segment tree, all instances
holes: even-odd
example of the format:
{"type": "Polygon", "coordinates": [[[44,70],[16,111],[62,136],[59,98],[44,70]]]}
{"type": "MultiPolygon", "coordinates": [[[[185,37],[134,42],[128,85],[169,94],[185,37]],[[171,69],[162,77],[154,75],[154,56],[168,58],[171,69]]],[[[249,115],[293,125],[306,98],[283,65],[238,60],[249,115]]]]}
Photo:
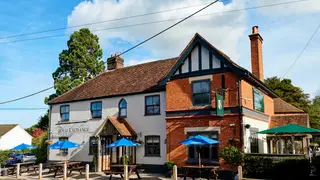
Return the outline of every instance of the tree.
{"type": "Polygon", "coordinates": [[[297,107],[306,111],[308,110],[308,107],[310,102],[308,98],[309,98],[309,94],[304,93],[302,89],[293,85],[290,79],[285,79],[281,80],[281,79],[275,76],[275,77],[268,78],[265,80],[265,84],[270,88],[281,98],[285,101],[296,106],[297,107]]]}
{"type": "Polygon", "coordinates": [[[86,81],[93,78],[99,74],[104,71],[105,67],[104,62],[100,59],[102,59],[102,50],[99,44],[99,39],[96,35],[92,34],[88,28],[83,28],[78,31],[75,31],[70,37],[67,43],[68,49],[63,50],[59,55],[59,66],[56,70],[52,75],[54,80],[54,86],[56,91],[56,95],[60,95],[64,93],[86,81]]]}
{"type": "Polygon", "coordinates": [[[48,134],[46,133],[44,133],[42,134],[36,138],[34,138],[33,137],[32,144],[37,147],[34,149],[32,149],[32,151],[35,155],[37,158],[37,162],[40,163],[45,163],[47,160],[47,146],[48,146],[46,142],[47,138],[48,138],[48,134]]]}
{"type": "Polygon", "coordinates": [[[312,101],[311,105],[310,105],[308,110],[310,126],[313,128],[320,129],[320,96],[316,96],[312,101]]]}

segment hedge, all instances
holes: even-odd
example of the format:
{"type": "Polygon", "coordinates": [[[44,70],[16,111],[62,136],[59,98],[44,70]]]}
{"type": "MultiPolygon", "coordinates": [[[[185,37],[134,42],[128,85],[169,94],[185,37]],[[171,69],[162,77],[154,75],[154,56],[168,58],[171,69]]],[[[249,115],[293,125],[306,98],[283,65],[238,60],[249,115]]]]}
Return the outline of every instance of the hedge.
{"type": "Polygon", "coordinates": [[[304,179],[308,177],[310,173],[309,163],[308,159],[299,157],[281,157],[267,156],[263,156],[245,155],[244,160],[244,177],[250,178],[273,179],[279,179],[283,180],[290,179],[290,180],[297,179],[304,179]]]}

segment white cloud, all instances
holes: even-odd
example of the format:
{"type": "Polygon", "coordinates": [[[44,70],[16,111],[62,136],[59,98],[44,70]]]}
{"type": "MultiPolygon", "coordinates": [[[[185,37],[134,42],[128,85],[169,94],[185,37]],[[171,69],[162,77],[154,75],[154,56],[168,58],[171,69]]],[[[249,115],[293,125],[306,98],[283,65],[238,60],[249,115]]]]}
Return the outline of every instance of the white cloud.
{"type": "MultiPolygon", "coordinates": [[[[197,32],[204,36],[207,40],[230,56],[234,60],[238,60],[240,56],[237,50],[238,41],[246,29],[246,11],[234,13],[219,14],[208,16],[201,16],[201,15],[219,12],[237,8],[243,8],[244,1],[233,1],[232,3],[225,5],[220,1],[197,15],[201,17],[194,17],[182,23],[165,33],[144,44],[143,47],[150,52],[152,57],[163,58],[178,56],[191,38],[197,32]]],[[[105,20],[153,12],[179,8],[199,4],[209,3],[207,0],[170,1],[168,0],[161,1],[129,0],[124,0],[119,2],[113,1],[94,0],[82,2],[76,7],[68,17],[68,26],[70,26],[92,22],[97,22],[105,20]]],[[[174,21],[135,27],[118,29],[109,31],[101,31],[97,33],[101,40],[102,46],[106,48],[114,46],[114,44],[110,44],[109,40],[113,38],[120,38],[121,40],[135,44],[153,35],[174,23],[178,20],[174,21]]],[[[197,6],[195,7],[186,9],[147,16],[131,19],[118,21],[90,26],[90,30],[121,26],[130,24],[134,24],[180,18],[186,17],[204,6],[197,6]]]]}

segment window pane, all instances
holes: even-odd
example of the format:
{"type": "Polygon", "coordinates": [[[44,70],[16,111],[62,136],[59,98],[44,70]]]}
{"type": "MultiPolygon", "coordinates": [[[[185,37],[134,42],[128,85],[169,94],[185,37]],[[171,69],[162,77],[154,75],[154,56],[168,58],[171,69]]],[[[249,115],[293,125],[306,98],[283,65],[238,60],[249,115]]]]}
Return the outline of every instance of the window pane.
{"type": "Polygon", "coordinates": [[[187,154],[189,154],[189,158],[194,159],[195,157],[195,147],[193,146],[189,146],[188,149],[189,149],[189,153],[187,154]]]}
{"type": "Polygon", "coordinates": [[[153,139],[153,143],[160,143],[160,138],[158,137],[154,137],[153,139]]]}
{"type": "Polygon", "coordinates": [[[154,106],[154,110],[153,108],[154,114],[159,114],[160,112],[160,107],[158,106],[154,106]]]}
{"type": "Polygon", "coordinates": [[[97,104],[93,103],[91,105],[91,110],[96,110],[96,105],[97,104]]]}
{"type": "Polygon", "coordinates": [[[194,94],[193,97],[193,103],[194,105],[198,105],[202,104],[202,95],[200,94],[194,94]]]}
{"type": "Polygon", "coordinates": [[[120,116],[127,116],[127,109],[123,108],[121,109],[120,110],[120,116]]]}
{"type": "Polygon", "coordinates": [[[193,84],[193,93],[201,93],[201,82],[196,82],[194,83],[193,84]]]}
{"type": "Polygon", "coordinates": [[[159,96],[153,96],[153,105],[159,105],[160,104],[160,100],[159,96]]]}
{"type": "Polygon", "coordinates": [[[210,91],[209,82],[202,82],[201,85],[201,92],[209,92],[210,91]]]}
{"type": "Polygon", "coordinates": [[[127,105],[126,101],[124,100],[122,100],[120,104],[120,108],[125,108],[127,105]]]}
{"type": "Polygon", "coordinates": [[[146,105],[152,105],[152,97],[146,97],[146,105]]]}
{"type": "Polygon", "coordinates": [[[210,104],[210,97],[209,93],[204,93],[206,94],[202,94],[201,100],[202,98],[202,104],[210,104]]]}
{"type": "Polygon", "coordinates": [[[100,102],[98,103],[97,104],[97,109],[100,110],[102,109],[102,103],[100,102]]]}
{"type": "Polygon", "coordinates": [[[147,106],[147,114],[154,114],[153,106],[147,106]]]}

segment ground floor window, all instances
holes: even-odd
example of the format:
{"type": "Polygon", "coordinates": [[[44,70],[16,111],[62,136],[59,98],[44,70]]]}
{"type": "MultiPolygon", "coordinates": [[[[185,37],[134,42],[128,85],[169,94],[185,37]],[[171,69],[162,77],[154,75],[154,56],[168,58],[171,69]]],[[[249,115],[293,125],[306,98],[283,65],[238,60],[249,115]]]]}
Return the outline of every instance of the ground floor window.
{"type": "Polygon", "coordinates": [[[160,155],[160,136],[145,136],[145,156],[155,156],[159,157],[160,155]]]}
{"type": "MultiPolygon", "coordinates": [[[[61,149],[60,152],[60,154],[66,156],[64,155],[68,155],[68,149],[61,149]]],[[[68,141],[68,137],[59,137],[59,141],[68,141]]]]}
{"type": "Polygon", "coordinates": [[[249,136],[250,142],[250,152],[253,153],[259,153],[259,140],[257,132],[258,132],[260,131],[256,128],[250,128],[250,138],[249,136]]]}
{"type": "MultiPolygon", "coordinates": [[[[198,163],[199,157],[199,152],[200,150],[201,162],[204,164],[209,164],[218,161],[218,144],[213,144],[215,145],[196,146],[189,146],[188,149],[188,162],[191,163],[198,163]]],[[[199,135],[203,136],[216,140],[218,140],[218,132],[216,131],[209,131],[207,132],[188,132],[187,134],[188,138],[192,136],[199,135]]]]}
{"type": "Polygon", "coordinates": [[[89,154],[92,155],[97,154],[98,150],[98,138],[96,137],[90,137],[89,146],[89,154]]]}

